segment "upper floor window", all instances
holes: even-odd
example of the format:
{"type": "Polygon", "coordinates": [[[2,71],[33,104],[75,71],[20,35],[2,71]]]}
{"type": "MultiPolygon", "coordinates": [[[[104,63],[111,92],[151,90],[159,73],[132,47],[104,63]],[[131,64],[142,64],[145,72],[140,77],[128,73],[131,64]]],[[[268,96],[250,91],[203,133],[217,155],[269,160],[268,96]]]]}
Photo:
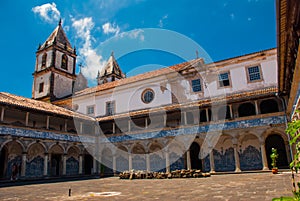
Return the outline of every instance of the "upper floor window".
{"type": "Polygon", "coordinates": [[[223,87],[230,86],[229,73],[227,72],[225,73],[223,73],[219,74],[219,87],[223,87]]]}
{"type": "Polygon", "coordinates": [[[201,83],[200,79],[194,79],[196,80],[192,80],[192,88],[193,92],[198,92],[202,91],[201,83]]]}
{"type": "Polygon", "coordinates": [[[147,89],[142,93],[142,97],[141,98],[144,103],[148,103],[152,102],[152,101],[154,98],[154,91],[151,89],[147,89]]]}
{"type": "Polygon", "coordinates": [[[255,81],[263,79],[262,78],[260,70],[260,67],[258,66],[254,66],[252,67],[248,67],[247,71],[248,73],[248,78],[250,82],[255,81]]]}
{"type": "Polygon", "coordinates": [[[111,115],[115,114],[115,101],[108,101],[110,102],[106,102],[106,115],[111,115]]]}
{"type": "Polygon", "coordinates": [[[42,93],[44,90],[44,83],[43,82],[39,84],[39,93],[42,93]]]}
{"type": "Polygon", "coordinates": [[[47,53],[44,53],[42,57],[42,63],[41,67],[44,68],[46,67],[47,53]]]}
{"type": "Polygon", "coordinates": [[[64,54],[63,56],[62,54],[61,68],[67,70],[67,68],[68,58],[66,54],[64,54]]]}
{"type": "Polygon", "coordinates": [[[89,115],[93,115],[95,113],[94,109],[95,111],[95,106],[93,105],[89,105],[91,106],[87,106],[87,114],[89,115]]]}

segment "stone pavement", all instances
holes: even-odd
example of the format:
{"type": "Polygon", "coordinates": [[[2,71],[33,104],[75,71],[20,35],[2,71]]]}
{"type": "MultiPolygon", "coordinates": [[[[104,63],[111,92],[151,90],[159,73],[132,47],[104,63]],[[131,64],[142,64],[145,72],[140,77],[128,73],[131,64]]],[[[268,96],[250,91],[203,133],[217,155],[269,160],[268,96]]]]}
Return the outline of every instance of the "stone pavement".
{"type": "Polygon", "coordinates": [[[156,179],[150,180],[121,180],[117,177],[66,182],[50,183],[8,187],[0,188],[0,200],[5,201],[18,200],[23,201],[28,200],[32,201],[37,200],[126,200],[203,200],[255,200],[255,201],[270,200],[275,197],[286,196],[292,196],[291,172],[287,172],[275,175],[269,172],[264,173],[230,174],[215,175],[207,178],[171,179],[160,180],[156,179]],[[71,197],[68,196],[69,188],[72,188],[71,197]]]}

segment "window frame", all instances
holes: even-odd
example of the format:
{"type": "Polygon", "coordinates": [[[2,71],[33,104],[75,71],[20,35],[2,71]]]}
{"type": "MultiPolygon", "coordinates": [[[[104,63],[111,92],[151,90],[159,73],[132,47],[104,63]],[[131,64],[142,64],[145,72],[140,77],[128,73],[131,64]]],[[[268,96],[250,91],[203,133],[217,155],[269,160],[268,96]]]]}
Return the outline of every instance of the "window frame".
{"type": "Polygon", "coordinates": [[[61,57],[61,69],[68,70],[68,58],[67,54],[63,54],[61,57]],[[65,65],[62,64],[66,63],[65,64],[65,65]],[[65,63],[64,61],[65,59],[65,63]]]}
{"type": "Polygon", "coordinates": [[[252,65],[246,66],[246,70],[247,78],[248,83],[253,83],[263,81],[263,75],[262,71],[261,66],[260,64],[256,64],[252,65]],[[260,78],[260,79],[255,80],[251,80],[250,78],[249,69],[254,67],[258,67],[260,78]]]}
{"type": "Polygon", "coordinates": [[[105,114],[108,116],[114,115],[116,112],[116,103],[113,99],[113,101],[107,101],[105,105],[105,114]],[[109,112],[108,107],[109,103],[111,105],[113,105],[113,107],[110,107],[112,111],[113,112],[109,112]]]}
{"type": "Polygon", "coordinates": [[[39,93],[43,93],[44,91],[44,82],[40,82],[42,83],[39,83],[39,91],[38,89],[39,93]]]}
{"type": "Polygon", "coordinates": [[[220,72],[218,75],[218,88],[228,88],[232,87],[231,80],[230,71],[223,71],[225,72],[220,72]],[[221,74],[225,74],[226,72],[228,75],[228,79],[229,85],[225,86],[222,84],[221,86],[221,82],[223,82],[223,80],[220,80],[220,76],[221,74]]]}
{"type": "Polygon", "coordinates": [[[154,99],[155,98],[155,94],[154,90],[150,88],[146,88],[142,93],[141,95],[141,99],[143,103],[147,104],[151,103],[154,99]],[[149,102],[145,100],[145,99],[144,95],[148,92],[151,92],[153,95],[152,100],[149,101],[149,102]]]}
{"type": "Polygon", "coordinates": [[[95,105],[90,105],[86,106],[86,114],[89,115],[95,115],[95,105]],[[89,111],[90,108],[93,108],[93,112],[91,114],[89,111]]]}
{"type": "Polygon", "coordinates": [[[203,83],[201,78],[194,78],[196,79],[191,79],[190,82],[191,89],[192,93],[203,93],[203,83]],[[193,82],[194,81],[196,80],[199,80],[200,87],[200,91],[194,91],[193,82]]]}

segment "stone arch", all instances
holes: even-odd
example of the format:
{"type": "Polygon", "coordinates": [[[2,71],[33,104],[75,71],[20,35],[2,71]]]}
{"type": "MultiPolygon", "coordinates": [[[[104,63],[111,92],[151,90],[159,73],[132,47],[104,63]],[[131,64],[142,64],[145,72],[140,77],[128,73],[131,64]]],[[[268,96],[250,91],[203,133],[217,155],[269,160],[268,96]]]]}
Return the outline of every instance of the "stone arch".
{"type": "Polygon", "coordinates": [[[121,172],[129,169],[128,153],[128,149],[124,146],[123,145],[119,145],[117,146],[118,150],[116,154],[116,168],[117,172],[121,172]]]}
{"type": "Polygon", "coordinates": [[[258,137],[256,134],[247,132],[245,133],[240,135],[239,144],[238,150],[240,159],[240,166],[241,170],[260,170],[263,168],[262,161],[260,146],[260,142],[258,137]]]}
{"type": "Polygon", "coordinates": [[[271,170],[272,166],[271,165],[271,160],[270,156],[272,152],[272,148],[278,149],[277,150],[278,156],[277,163],[277,167],[280,168],[289,168],[288,160],[287,155],[288,157],[288,153],[286,148],[286,144],[281,134],[276,132],[271,132],[265,139],[265,147],[268,164],[268,166],[271,170]]]}
{"type": "Polygon", "coordinates": [[[215,170],[218,171],[226,172],[227,171],[234,171],[235,169],[235,161],[234,154],[233,141],[232,143],[233,138],[231,135],[227,134],[222,134],[219,139],[217,144],[216,145],[213,150],[214,158],[215,170]]]}
{"type": "Polygon", "coordinates": [[[146,170],[146,149],[142,144],[138,143],[135,143],[131,150],[132,156],[132,168],[136,170],[146,170]]]}
{"type": "Polygon", "coordinates": [[[255,115],[256,113],[254,104],[250,102],[245,102],[247,103],[243,103],[239,105],[238,110],[239,117],[243,117],[248,116],[255,115]]]}
{"type": "Polygon", "coordinates": [[[164,152],[162,149],[163,149],[163,145],[158,142],[151,142],[153,143],[149,144],[149,152],[150,168],[151,171],[162,172],[164,172],[166,167],[165,153],[164,152]]]}
{"type": "Polygon", "coordinates": [[[13,139],[5,141],[1,146],[0,144],[0,152],[4,146],[11,142],[15,142],[19,144],[21,146],[22,150],[22,152],[26,152],[26,149],[24,144],[19,140],[11,140],[13,139]]]}
{"type": "Polygon", "coordinates": [[[172,143],[167,146],[167,149],[169,156],[170,170],[177,170],[184,169],[185,167],[184,153],[186,152],[186,151],[183,144],[175,140],[173,140],[172,143]]]}
{"type": "Polygon", "coordinates": [[[24,153],[25,149],[24,145],[18,140],[8,140],[2,144],[1,149],[0,151],[5,150],[5,156],[2,157],[6,159],[6,163],[0,168],[3,168],[3,177],[15,179],[19,177],[21,173],[22,157],[22,153],[24,153]]]}
{"type": "Polygon", "coordinates": [[[112,175],[113,173],[113,152],[111,148],[110,147],[106,147],[102,150],[101,155],[101,173],[105,174],[106,175],[112,175]]]}
{"type": "Polygon", "coordinates": [[[58,143],[54,143],[56,144],[52,144],[49,148],[49,152],[48,150],[50,161],[49,171],[51,176],[58,176],[62,175],[63,171],[63,156],[65,152],[64,147],[58,143]]]}
{"type": "Polygon", "coordinates": [[[26,172],[26,177],[42,177],[44,172],[44,162],[45,158],[44,158],[46,150],[45,146],[43,143],[37,142],[33,142],[28,146],[27,153],[26,172]]]}
{"type": "Polygon", "coordinates": [[[262,100],[260,103],[260,110],[261,114],[271,113],[275,112],[279,112],[279,107],[278,102],[274,99],[265,99],[267,100],[262,100]]]}
{"type": "Polygon", "coordinates": [[[67,155],[66,166],[66,174],[69,175],[75,175],[79,173],[79,161],[80,149],[76,146],[72,145],[74,146],[69,146],[66,150],[67,155]]]}

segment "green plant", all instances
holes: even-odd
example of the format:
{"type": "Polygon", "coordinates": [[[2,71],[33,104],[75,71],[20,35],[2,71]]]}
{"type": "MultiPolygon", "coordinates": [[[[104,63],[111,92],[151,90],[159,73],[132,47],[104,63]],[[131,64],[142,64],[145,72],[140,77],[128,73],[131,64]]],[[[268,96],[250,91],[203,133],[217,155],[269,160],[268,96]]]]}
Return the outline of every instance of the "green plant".
{"type": "MultiPolygon", "coordinates": [[[[300,201],[300,182],[297,183],[297,188],[294,178],[294,171],[298,172],[300,168],[300,141],[299,143],[300,137],[300,120],[293,120],[292,122],[288,123],[288,125],[286,131],[290,138],[290,145],[294,146],[297,148],[295,150],[296,152],[294,156],[294,160],[290,163],[290,167],[292,171],[292,181],[293,189],[292,191],[294,195],[294,197],[286,197],[276,198],[272,199],[275,201],[284,200],[288,201],[289,200],[300,201]]],[[[299,113],[299,111],[296,111],[296,113],[299,113]]],[[[272,161],[272,165],[273,167],[273,163],[272,161]]],[[[271,156],[273,154],[272,152],[271,156]]]]}
{"type": "Polygon", "coordinates": [[[277,168],[276,165],[278,156],[277,149],[273,148],[272,149],[272,154],[270,156],[272,160],[271,166],[272,164],[273,169],[277,168]]]}

